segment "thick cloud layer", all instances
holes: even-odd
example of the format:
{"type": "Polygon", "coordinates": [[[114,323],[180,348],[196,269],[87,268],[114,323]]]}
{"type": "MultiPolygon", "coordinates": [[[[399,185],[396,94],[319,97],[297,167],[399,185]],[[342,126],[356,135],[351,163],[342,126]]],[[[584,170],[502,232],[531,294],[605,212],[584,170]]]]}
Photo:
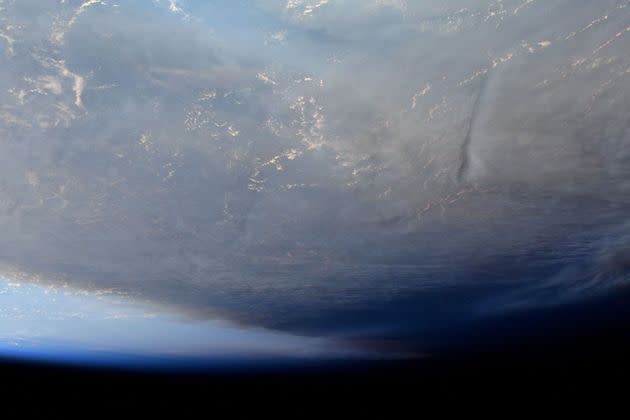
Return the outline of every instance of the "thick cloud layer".
{"type": "Polygon", "coordinates": [[[5,272],[28,279],[90,289],[113,289],[199,317],[224,316],[241,322],[304,333],[374,336],[400,330],[420,334],[513,307],[549,305],[602,293],[626,282],[629,191],[627,171],[630,104],[630,3],[626,1],[525,0],[373,1],[312,0],[219,2],[158,0],[142,2],[0,0],[0,261],[5,272]]]}

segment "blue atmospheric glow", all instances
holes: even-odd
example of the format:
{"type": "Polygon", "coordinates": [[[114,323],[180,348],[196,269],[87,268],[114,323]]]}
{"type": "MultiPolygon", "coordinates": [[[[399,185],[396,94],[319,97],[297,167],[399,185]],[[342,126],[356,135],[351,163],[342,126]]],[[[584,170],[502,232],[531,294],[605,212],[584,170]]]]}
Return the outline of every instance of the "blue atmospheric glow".
{"type": "Polygon", "coordinates": [[[348,357],[357,354],[341,348],[331,353],[331,344],[321,339],[314,339],[273,332],[258,328],[243,328],[220,321],[197,321],[183,318],[157,307],[133,302],[130,298],[107,291],[85,292],[69,288],[23,283],[0,277],[0,356],[70,362],[123,365],[134,364],[163,364],[177,360],[182,363],[187,360],[208,361],[287,358],[304,359],[327,357],[348,357]]]}

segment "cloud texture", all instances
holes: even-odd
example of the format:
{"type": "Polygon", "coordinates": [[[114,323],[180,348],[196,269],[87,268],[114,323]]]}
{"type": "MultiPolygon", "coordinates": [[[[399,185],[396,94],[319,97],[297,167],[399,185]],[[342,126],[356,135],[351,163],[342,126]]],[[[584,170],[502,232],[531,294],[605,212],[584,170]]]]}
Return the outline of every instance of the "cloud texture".
{"type": "Polygon", "coordinates": [[[306,334],[372,337],[402,332],[418,336],[508,308],[554,304],[607,292],[626,282],[628,238],[630,110],[630,5],[627,1],[525,0],[374,1],[304,0],[246,2],[158,1],[141,2],[0,0],[0,264],[11,276],[86,289],[115,289],[196,317],[226,317],[240,322],[306,334]]]}

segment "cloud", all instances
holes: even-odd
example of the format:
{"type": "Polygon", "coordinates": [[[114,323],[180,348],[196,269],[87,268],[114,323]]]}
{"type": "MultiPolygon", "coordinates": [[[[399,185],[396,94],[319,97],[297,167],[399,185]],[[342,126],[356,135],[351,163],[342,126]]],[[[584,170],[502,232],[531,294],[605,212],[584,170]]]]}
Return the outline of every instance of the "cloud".
{"type": "MultiPolygon", "coordinates": [[[[0,35],[12,40],[0,71],[0,192],[1,264],[4,270],[83,288],[116,289],[196,317],[220,317],[307,334],[371,335],[375,331],[405,330],[425,333],[479,315],[478,306],[495,295],[506,306],[514,299],[536,302],[534,290],[556,280],[576,268],[577,260],[594,255],[579,282],[586,284],[604,269],[603,283],[613,283],[604,254],[617,255],[624,244],[604,245],[611,234],[628,231],[622,221],[627,199],[626,169],[628,48],[626,43],[628,10],[622,2],[606,1],[571,7],[571,2],[502,1],[346,2],[331,1],[262,2],[254,7],[168,2],[147,5],[68,2],[53,6],[32,2],[7,2],[1,12],[0,35]],[[237,22],[245,12],[261,25],[218,30],[209,9],[237,22]],[[180,8],[195,18],[181,20],[180,8]]],[[[564,301],[556,297],[537,301],[540,305],[564,301]]],[[[593,289],[576,287],[579,296],[593,289]]]]}

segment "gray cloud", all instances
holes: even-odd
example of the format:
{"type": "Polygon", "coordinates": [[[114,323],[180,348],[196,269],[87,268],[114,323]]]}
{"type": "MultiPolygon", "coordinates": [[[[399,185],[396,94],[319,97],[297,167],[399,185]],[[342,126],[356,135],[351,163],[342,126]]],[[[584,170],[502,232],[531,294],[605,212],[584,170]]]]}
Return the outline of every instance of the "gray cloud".
{"type": "Polygon", "coordinates": [[[483,1],[381,2],[298,1],[206,6],[194,1],[171,3],[0,1],[0,180],[0,261],[6,270],[84,288],[112,288],[198,316],[226,316],[240,321],[307,333],[396,327],[419,331],[451,322],[477,314],[486,294],[464,304],[448,290],[477,288],[506,302],[558,303],[567,295],[581,297],[625,277],[623,256],[627,199],[625,152],[628,139],[628,69],[629,3],[620,1],[483,1]],[[528,290],[553,289],[552,298],[542,300],[528,290]],[[243,24],[241,12],[260,25],[243,24]],[[280,31],[283,42],[267,42],[280,31]],[[333,328],[343,318],[348,328],[333,328]]]}

